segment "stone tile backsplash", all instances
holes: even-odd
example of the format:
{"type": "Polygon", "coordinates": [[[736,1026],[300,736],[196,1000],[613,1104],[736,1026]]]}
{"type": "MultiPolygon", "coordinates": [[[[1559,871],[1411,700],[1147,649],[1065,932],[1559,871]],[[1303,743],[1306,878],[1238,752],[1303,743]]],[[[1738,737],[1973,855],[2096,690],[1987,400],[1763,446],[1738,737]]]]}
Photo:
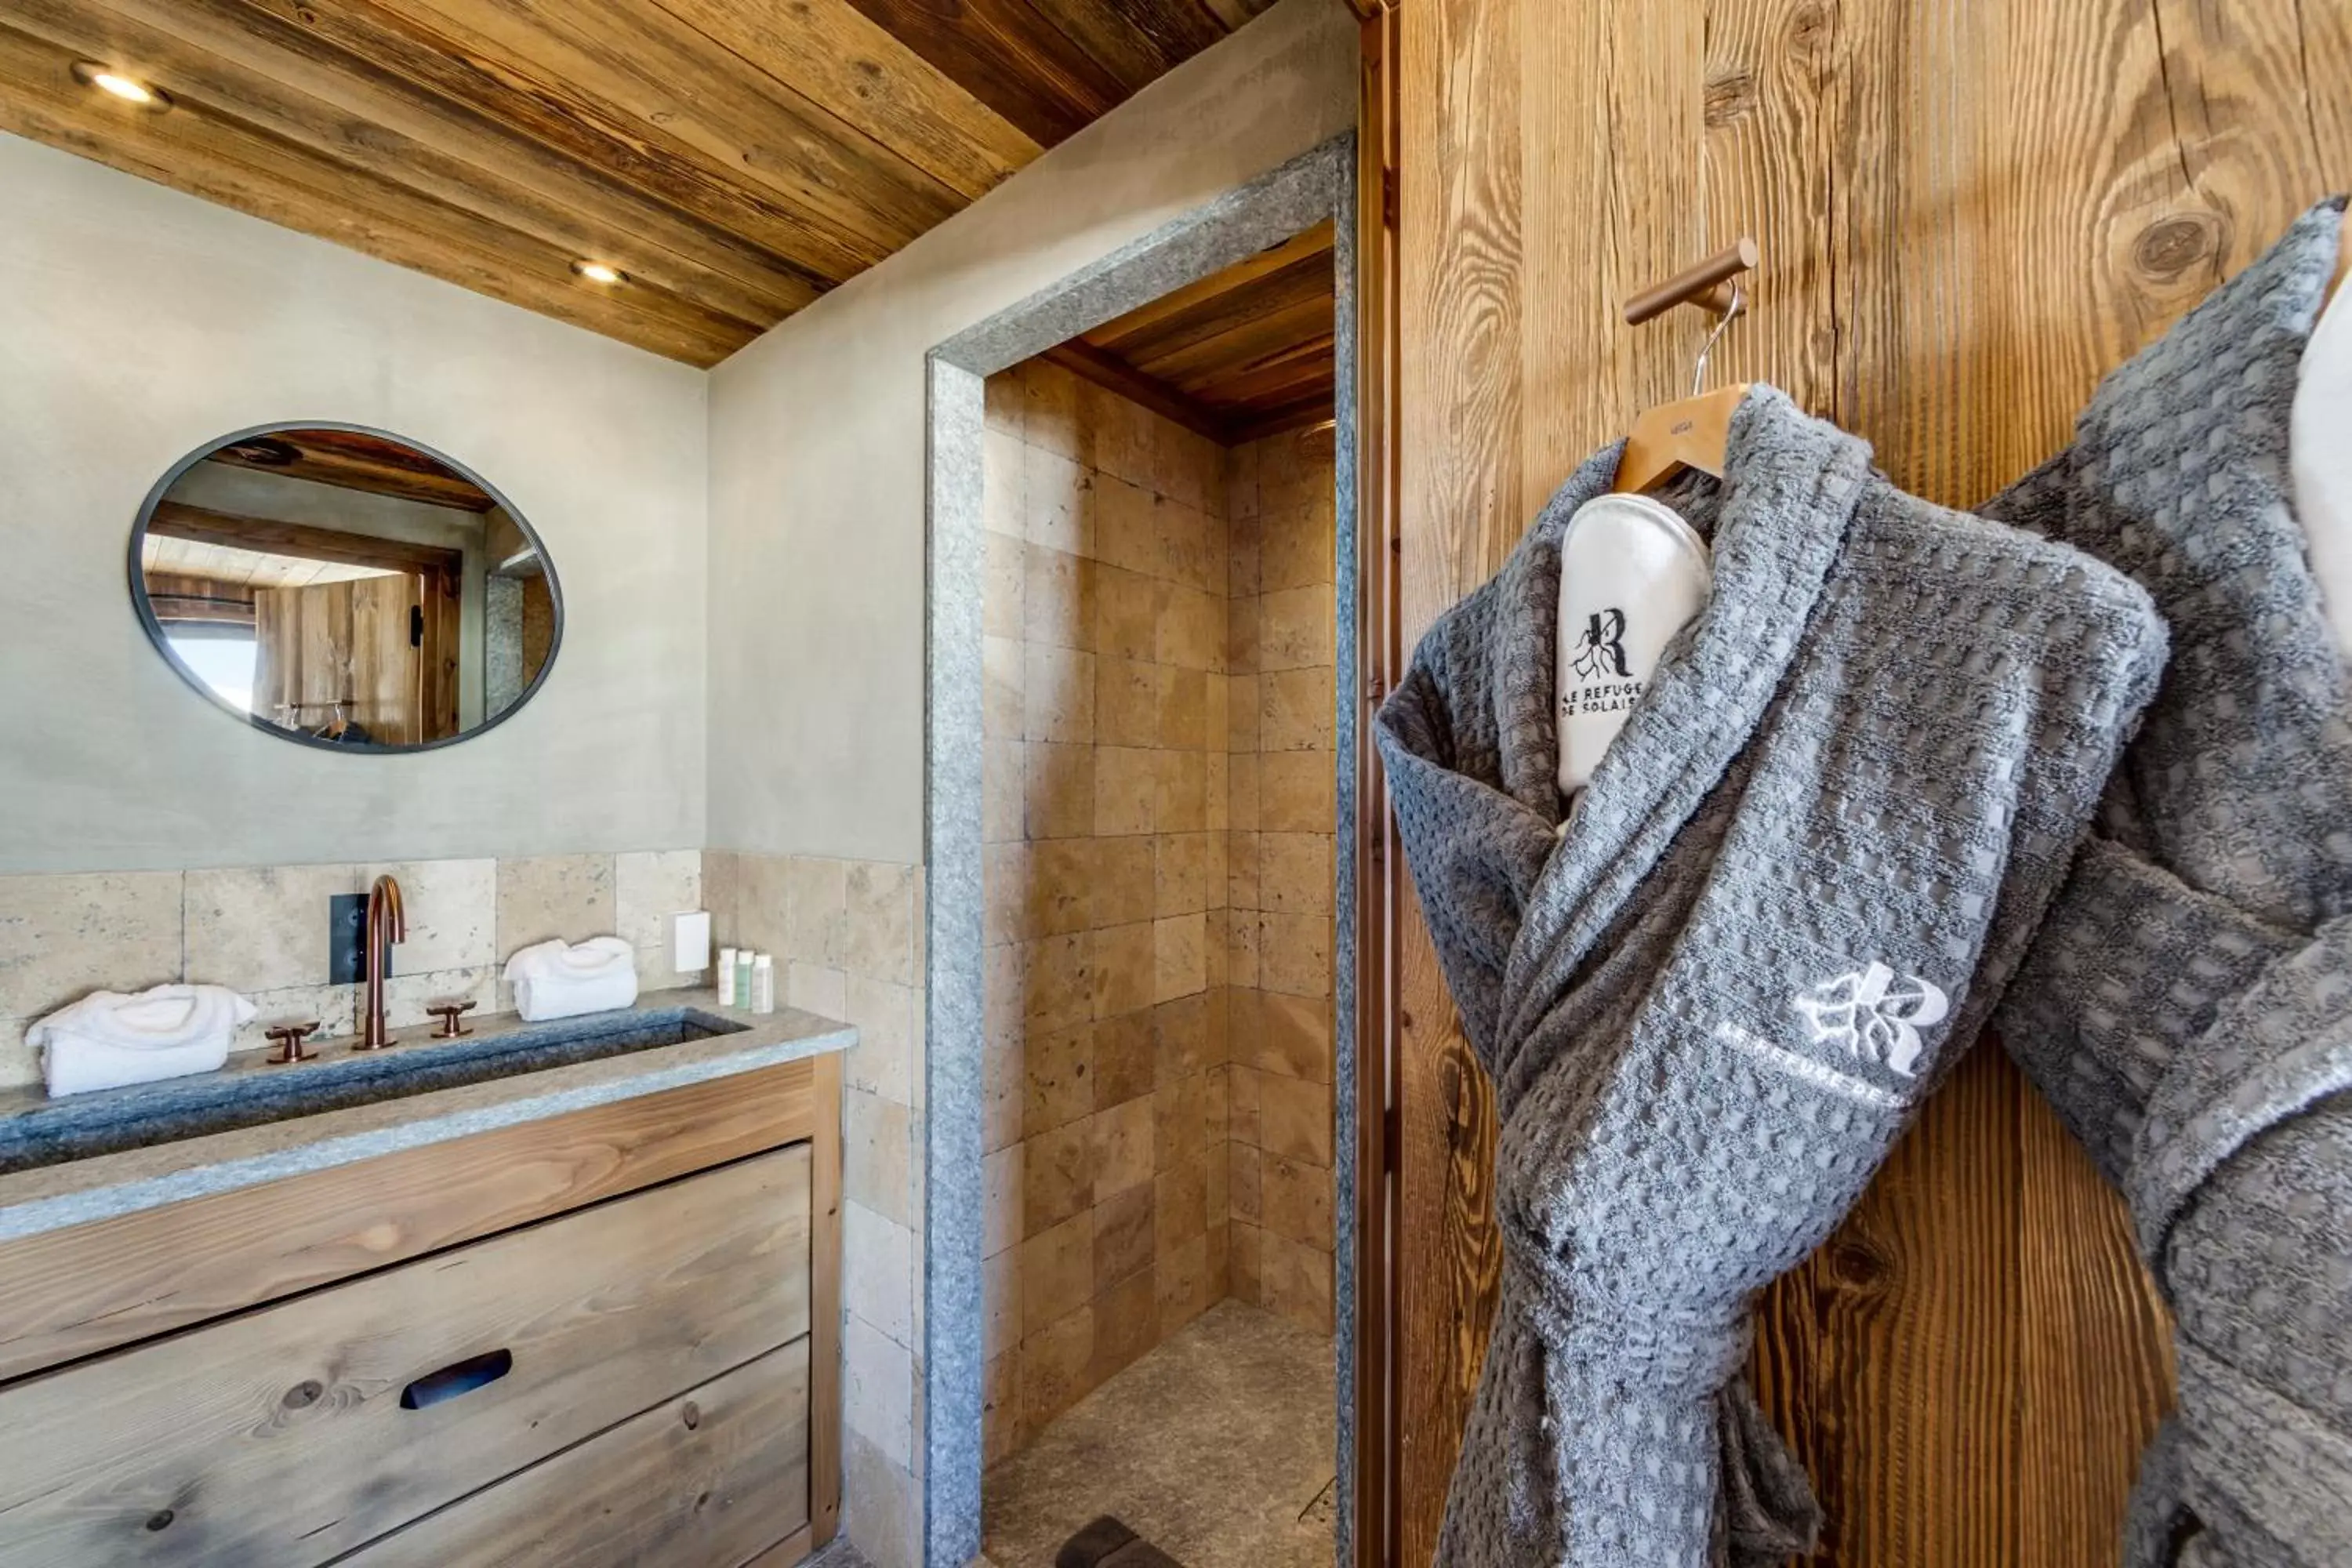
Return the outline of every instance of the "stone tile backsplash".
{"type": "Polygon", "coordinates": [[[754,946],[774,954],[783,1002],[851,1023],[860,1038],[844,1063],[843,1280],[844,1311],[843,1454],[846,1525],[879,1568],[913,1568],[921,1534],[923,1126],[922,872],[918,867],[894,863],[712,850],[701,857],[702,890],[719,943],[754,946]]]}
{"type": "Polygon", "coordinates": [[[318,1018],[327,1037],[355,1028],[354,985],[330,984],[329,900],[337,894],[364,893],[383,873],[401,883],[408,939],[392,949],[386,1014],[395,1028],[425,1022],[430,1001],[470,995],[485,1012],[511,1005],[499,972],[513,950],[547,938],[621,934],[637,949],[640,983],[647,990],[691,983],[671,968],[670,915],[703,907],[701,851],[689,849],[498,859],[490,858],[197,869],[189,871],[0,876],[0,1088],[38,1081],[38,1068],[23,1033],[37,1017],[97,989],[130,991],[177,980],[228,985],[253,999],[260,1014],[237,1039],[238,1048],[260,1047],[267,1025],[298,1016],[318,1018]]]}

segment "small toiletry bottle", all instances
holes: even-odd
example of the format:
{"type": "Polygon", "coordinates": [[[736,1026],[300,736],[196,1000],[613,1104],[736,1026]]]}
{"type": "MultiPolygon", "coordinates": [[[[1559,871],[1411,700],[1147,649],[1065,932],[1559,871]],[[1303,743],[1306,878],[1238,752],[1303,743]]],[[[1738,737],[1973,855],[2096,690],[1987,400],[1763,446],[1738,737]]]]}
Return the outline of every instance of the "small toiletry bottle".
{"type": "Polygon", "coordinates": [[[754,950],[746,948],[738,950],[736,960],[737,966],[733,1005],[740,1008],[749,1009],[752,1003],[751,990],[755,955],[754,950]]]}
{"type": "Polygon", "coordinates": [[[751,1010],[756,1014],[766,1015],[774,1012],[774,974],[772,954],[759,953],[754,960],[751,991],[751,1010]]]}
{"type": "Polygon", "coordinates": [[[739,950],[733,947],[725,947],[720,950],[717,970],[717,1001],[722,1006],[736,1005],[736,967],[739,950]]]}

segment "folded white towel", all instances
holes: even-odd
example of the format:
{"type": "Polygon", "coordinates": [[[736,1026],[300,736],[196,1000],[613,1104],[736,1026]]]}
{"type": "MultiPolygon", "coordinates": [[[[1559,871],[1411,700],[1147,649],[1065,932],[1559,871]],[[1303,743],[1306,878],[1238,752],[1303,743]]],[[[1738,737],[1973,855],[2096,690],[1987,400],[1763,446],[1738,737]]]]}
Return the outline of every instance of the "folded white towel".
{"type": "Polygon", "coordinates": [[[631,1006],[639,994],[633,947],[615,936],[604,936],[571,945],[557,938],[519,950],[509,961],[504,973],[515,991],[517,1009],[525,1020],[536,1022],[631,1006]]]}
{"type": "Polygon", "coordinates": [[[217,985],[172,984],[129,994],[100,990],[44,1017],[26,1030],[26,1043],[42,1053],[47,1092],[57,1097],[215,1070],[224,1067],[236,1028],[256,1017],[255,1005],[238,994],[217,985]]]}

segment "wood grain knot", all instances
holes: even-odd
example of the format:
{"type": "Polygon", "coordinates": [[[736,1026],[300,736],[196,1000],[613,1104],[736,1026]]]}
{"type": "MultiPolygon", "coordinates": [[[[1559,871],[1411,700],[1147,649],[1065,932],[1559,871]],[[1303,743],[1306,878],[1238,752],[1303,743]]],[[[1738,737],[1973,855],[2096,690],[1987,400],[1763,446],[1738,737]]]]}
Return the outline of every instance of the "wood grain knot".
{"type": "Polygon", "coordinates": [[[1872,1247],[1857,1240],[1849,1239],[1833,1246],[1829,1258],[1831,1277],[1840,1288],[1874,1292],[1884,1288],[1891,1277],[1889,1262],[1872,1247]]]}
{"type": "Polygon", "coordinates": [[[1703,100],[1703,123],[1708,129],[1717,129],[1735,122],[1755,110],[1759,99],[1754,71],[1744,67],[1712,74],[1705,83],[1703,100]]]}
{"type": "Polygon", "coordinates": [[[144,1528],[151,1532],[160,1531],[169,1527],[176,1518],[174,1510],[167,1508],[160,1510],[150,1516],[145,1522],[144,1528]]]}
{"type": "Polygon", "coordinates": [[[1790,50],[1801,58],[1809,59],[1826,53],[1834,36],[1830,9],[1822,5],[1807,4],[1797,6],[1790,15],[1786,30],[1786,42],[1790,50]]]}
{"type": "Polygon", "coordinates": [[[2159,220],[2142,231],[2134,246],[2133,259],[2136,269],[2153,281],[2168,282],[2221,255],[2226,238],[2225,225],[2218,214],[2205,213],[2176,216],[2159,220]]]}
{"type": "Polygon", "coordinates": [[[323,1384],[317,1380],[305,1380],[286,1392],[281,1403],[284,1408],[294,1410],[304,1409],[316,1403],[323,1394],[323,1384]]]}

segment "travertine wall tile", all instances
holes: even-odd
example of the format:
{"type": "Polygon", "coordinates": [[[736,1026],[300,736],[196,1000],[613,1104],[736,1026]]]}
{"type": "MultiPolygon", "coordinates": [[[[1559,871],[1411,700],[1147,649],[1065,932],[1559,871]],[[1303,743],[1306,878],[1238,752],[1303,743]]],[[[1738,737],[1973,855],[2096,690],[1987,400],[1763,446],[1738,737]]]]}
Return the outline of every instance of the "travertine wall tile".
{"type": "Polygon", "coordinates": [[[1025,1235],[1024,1206],[1025,1145],[1018,1138],[983,1156],[983,1256],[989,1258],[1020,1244],[1025,1235]]]}
{"type": "Polygon", "coordinates": [[[1022,1245],[1021,1289],[1024,1338],[1037,1333],[1071,1312],[1083,1308],[1093,1297],[1094,1218],[1085,1209],[1033,1233],[1022,1245]]]}
{"type": "MultiPolygon", "coordinates": [[[[1024,833],[1024,813],[1028,808],[1027,747],[1017,740],[990,739],[984,742],[982,778],[982,842],[992,844],[1020,839],[1024,833]]],[[[1092,814],[1090,763],[1085,810],[1092,814]]]]}
{"type": "Polygon", "coordinates": [[[1024,547],[1024,586],[1020,635],[1028,642],[1089,652],[1096,651],[1095,563],[1064,550],[1032,542],[1024,547]]]}
{"type": "Polygon", "coordinates": [[[788,961],[783,978],[784,1004],[825,1016],[848,1020],[847,974],[838,968],[788,961]]]}
{"type": "Polygon", "coordinates": [[[380,876],[391,875],[401,887],[407,937],[391,950],[394,973],[412,975],[449,969],[495,965],[503,962],[496,934],[498,861],[488,858],[414,861],[361,866],[357,891],[366,891],[380,876]]]}
{"type": "Polygon", "coordinates": [[[914,1384],[911,1352],[853,1312],[845,1317],[842,1338],[844,1371],[844,1419],[894,1465],[910,1468],[913,1458],[912,1401],[914,1384]]]}
{"type": "Polygon", "coordinates": [[[1031,1238],[1075,1218],[1083,1220],[1093,1201],[1093,1143],[1083,1120],[1035,1132],[1024,1132],[1024,1230],[1031,1238]]]}
{"type": "Polygon", "coordinates": [[[1096,539],[1092,474],[1065,454],[1031,444],[1024,454],[1025,492],[1022,500],[1025,535],[1032,543],[1077,556],[1092,555],[1096,539]]]}
{"type": "Polygon", "coordinates": [[[1232,1065],[1226,1075],[1230,1275],[1233,1293],[1323,1331],[1331,1324],[1330,1194],[1333,1159],[1330,917],[1334,895],[1335,671],[1330,441],[1328,432],[1302,432],[1238,448],[1230,463],[1229,652],[1234,670],[1227,697],[1228,788],[1226,974],[1232,1065]]]}
{"type": "MultiPolygon", "coordinates": [[[[500,963],[524,946],[556,938],[576,942],[595,936],[617,934],[615,858],[608,855],[572,855],[500,860],[496,863],[495,962],[500,963]]],[[[632,946],[647,945],[632,935],[632,946]]]]}
{"type": "Polygon", "coordinates": [[[1259,740],[1261,752],[1332,752],[1335,717],[1332,694],[1332,673],[1328,667],[1268,670],[1256,678],[1260,699],[1259,740]]]}
{"type": "Polygon", "coordinates": [[[1334,659],[1334,596],[1323,587],[1301,587],[1267,594],[1258,600],[1258,668],[1264,672],[1307,668],[1330,668],[1334,659]]]}
{"type": "MultiPolygon", "coordinates": [[[[1139,1272],[1148,1272],[1158,1254],[1155,1240],[1155,1185],[1147,1171],[1143,1178],[1118,1189],[1094,1207],[1094,1281],[1097,1293],[1139,1272]]],[[[1137,1101],[1147,1108],[1149,1101],[1137,1101]]]]}
{"type": "Polygon", "coordinates": [[[1155,930],[1152,921],[1144,921],[1097,929],[1090,933],[1094,944],[1091,963],[1094,989],[1093,1015],[1097,1019],[1112,1020],[1149,1008],[1155,999],[1156,964],[1155,930]]]}
{"type": "Polygon", "coordinates": [[[913,985],[919,977],[914,966],[914,933],[917,921],[914,868],[887,862],[854,861],[845,863],[843,967],[852,973],[900,985],[913,985]]]}
{"type": "Polygon", "coordinates": [[[908,1229],[877,1215],[857,1202],[844,1203],[842,1225],[844,1307],[902,1347],[913,1347],[913,1305],[919,1292],[918,1273],[919,1266],[913,1235],[908,1229]]]}
{"type": "Polygon", "coordinates": [[[185,874],[187,977],[194,982],[222,984],[247,994],[327,984],[330,974],[330,904],[334,896],[366,891],[356,865],[318,865],[192,870],[185,874]]]}
{"type": "Polygon", "coordinates": [[[786,922],[784,952],[793,960],[847,968],[846,898],[847,863],[840,860],[791,856],[785,862],[786,922]]]}
{"type": "Polygon", "coordinates": [[[842,975],[842,1005],[831,1015],[856,1027],[859,1039],[845,1060],[845,1083],[904,1105],[914,1104],[918,1019],[915,989],[891,981],[872,978],[854,969],[842,975]]]}
{"type": "Polygon", "coordinates": [[[1260,916],[1261,987],[1268,993],[1304,996],[1328,995],[1331,983],[1330,923],[1328,916],[1266,913],[1260,916]]]}
{"type": "Polygon", "coordinates": [[[1026,1335],[1021,1348],[1020,1365],[1022,1420],[1024,1427],[1033,1430],[1077,1402],[1093,1387],[1094,1313],[1090,1306],[1082,1306],[1060,1319],[1026,1335]]]}
{"type": "Polygon", "coordinates": [[[1259,1082],[1260,1145],[1268,1153],[1307,1164],[1328,1167],[1332,1164],[1332,1115],[1331,1089],[1329,1084],[1266,1073],[1259,1082]]]}
{"type": "Polygon", "coordinates": [[[672,973],[667,960],[672,947],[672,920],[676,915],[706,908],[702,885],[702,856],[698,850],[625,851],[614,856],[614,931],[643,954],[656,949],[664,955],[663,972],[672,973]]]}
{"type": "Polygon", "coordinates": [[[736,858],[736,899],[733,917],[716,935],[720,945],[748,946],[777,955],[782,962],[819,963],[830,969],[839,967],[796,951],[789,937],[790,863],[786,857],[744,854],[736,858]]]}
{"type": "Polygon", "coordinates": [[[1266,751],[1258,755],[1258,800],[1256,826],[1262,830],[1329,833],[1334,829],[1335,785],[1330,754],[1321,752],[1299,751],[1266,751]]]}
{"type": "Polygon", "coordinates": [[[1026,1073],[1023,1121],[1024,1137],[1033,1139],[1086,1117],[1093,1110],[1093,1025],[1084,1022],[1066,1027],[1032,1031],[1024,1047],[1026,1073]]]}
{"type": "Polygon", "coordinates": [[[1019,1246],[1017,1240],[1008,1248],[990,1252],[983,1264],[982,1342],[984,1358],[992,1361],[1017,1347],[1020,1337],[1020,1292],[1019,1246]]]}
{"type": "Polygon", "coordinates": [[[1024,739],[1085,744],[1095,740],[1095,655],[1035,642],[1025,642],[1023,669],[1024,739]]]}
{"type": "Polygon", "coordinates": [[[870,1563],[908,1565],[922,1563],[921,1521],[926,1517],[922,1481],[908,1468],[890,1458],[884,1445],[877,1443],[854,1424],[845,1424],[843,1447],[842,1529],[870,1563]]]}
{"type": "Polygon", "coordinates": [[[1155,1084],[1156,1040],[1153,1012],[1148,1008],[1127,1011],[1118,1016],[1099,1020],[1094,1026],[1094,1105],[1097,1110],[1107,1110],[1151,1094],[1155,1084]]]}
{"type": "Polygon", "coordinates": [[[1155,1151],[1153,1106],[1149,1097],[1139,1097],[1111,1109],[1095,1112],[1087,1122],[1092,1147],[1093,1203],[1099,1205],[1153,1181],[1155,1151]]]}
{"type": "Polygon", "coordinates": [[[982,551],[983,589],[983,634],[988,637],[1018,641],[1024,636],[1026,565],[1026,545],[1017,535],[992,531],[984,535],[982,551]]]}
{"type": "MultiPolygon", "coordinates": [[[[95,990],[133,991],[184,977],[184,886],[179,872],[119,873],[0,876],[0,1018],[18,1021],[10,1026],[20,1046],[22,1028],[47,1013],[95,990]]],[[[326,917],[323,903],[318,911],[321,947],[326,917]]],[[[21,1061],[13,1071],[26,1072],[21,1061]]]]}
{"type": "Polygon", "coordinates": [[[912,1228],[915,1211],[913,1174],[915,1170],[909,1108],[867,1091],[851,1089],[844,1090],[844,1193],[846,1197],[898,1224],[912,1228]]]}

